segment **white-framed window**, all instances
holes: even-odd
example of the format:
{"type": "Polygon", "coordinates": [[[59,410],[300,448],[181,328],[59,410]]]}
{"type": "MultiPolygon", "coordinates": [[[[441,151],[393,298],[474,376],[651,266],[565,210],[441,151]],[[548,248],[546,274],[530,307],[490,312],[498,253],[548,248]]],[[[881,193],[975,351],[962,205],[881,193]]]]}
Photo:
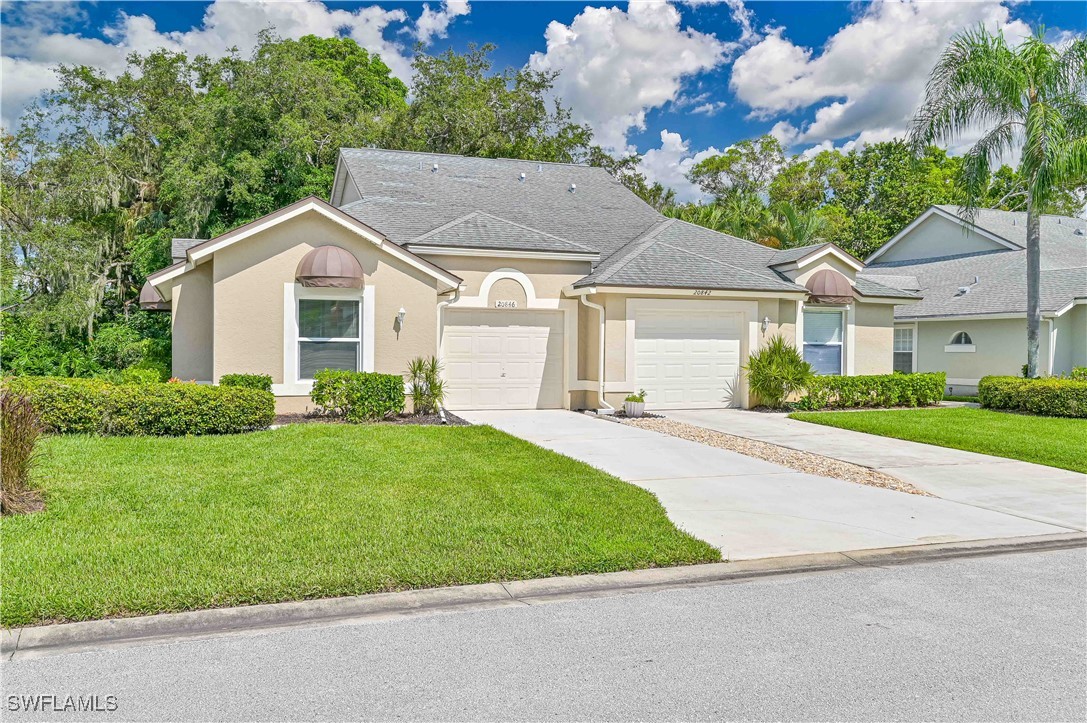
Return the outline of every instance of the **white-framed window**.
{"type": "Polygon", "coordinates": [[[976,348],[970,335],[964,331],[959,331],[954,334],[951,339],[949,344],[944,346],[945,352],[974,352],[976,348]]]}
{"type": "Polygon", "coordinates": [[[914,327],[895,327],[894,331],[893,346],[893,371],[911,374],[914,370],[914,327]]]}
{"type": "Polygon", "coordinates": [[[297,344],[297,372],[299,381],[311,381],[316,372],[326,369],[339,369],[358,372],[362,367],[361,302],[359,298],[332,298],[301,296],[296,303],[298,337],[297,344]]]}
{"type": "Polygon", "coordinates": [[[845,316],[842,310],[807,310],[803,311],[803,356],[816,373],[824,375],[841,375],[843,371],[843,342],[845,330],[845,316]]]}
{"type": "Polygon", "coordinates": [[[950,342],[951,345],[972,345],[973,341],[968,333],[964,331],[961,331],[954,334],[950,342]]]}

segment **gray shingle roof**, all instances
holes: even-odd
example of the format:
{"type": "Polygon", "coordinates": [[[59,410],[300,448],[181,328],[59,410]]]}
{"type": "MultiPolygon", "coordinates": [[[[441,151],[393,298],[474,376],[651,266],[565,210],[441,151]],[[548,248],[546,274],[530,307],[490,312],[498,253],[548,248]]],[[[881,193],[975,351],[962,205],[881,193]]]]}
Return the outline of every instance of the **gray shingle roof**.
{"type": "MultiPolygon", "coordinates": [[[[1087,265],[1087,219],[1053,215],[1042,215],[1041,221],[1042,255],[1043,268],[1071,268],[1087,265]]],[[[978,209],[972,222],[976,225],[1021,248],[1026,247],[1026,213],[1005,211],[993,209],[978,209]]],[[[938,208],[964,219],[957,206],[941,204],[938,208]]]]}
{"type": "Polygon", "coordinates": [[[801,291],[805,289],[767,268],[767,263],[775,250],[760,245],[675,219],[663,219],[652,230],[601,264],[589,275],[574,284],[578,287],[597,285],[624,286],[651,286],[683,288],[736,289],[778,291],[801,291]]]}
{"type": "MultiPolygon", "coordinates": [[[[1026,313],[1026,252],[1009,250],[971,254],[914,262],[875,264],[865,269],[859,277],[890,285],[900,276],[911,276],[917,279],[923,300],[915,305],[896,307],[895,317],[905,319],[977,314],[1008,313],[1026,313]],[[969,292],[961,295],[959,288],[970,286],[969,292]],[[976,275],[978,283],[972,284],[976,275]]],[[[1043,312],[1053,312],[1065,306],[1075,298],[1087,296],[1087,265],[1064,269],[1044,269],[1041,273],[1041,305],[1043,312]]]]}
{"type": "Polygon", "coordinates": [[[415,246],[437,246],[505,250],[529,250],[580,253],[588,254],[593,252],[588,247],[482,212],[474,212],[414,238],[408,245],[409,249],[415,246]]]}
{"type": "Polygon", "coordinates": [[[177,262],[186,258],[186,253],[188,249],[207,240],[208,239],[173,238],[171,244],[171,256],[173,261],[177,262]]]}
{"type": "Polygon", "coordinates": [[[863,296],[912,299],[920,298],[920,295],[916,293],[912,290],[896,287],[890,284],[882,283],[882,279],[877,280],[869,277],[858,276],[855,281],[855,290],[863,296]]]}
{"type": "Polygon", "coordinates": [[[774,266],[781,265],[794,262],[817,250],[832,245],[828,243],[818,243],[794,248],[775,251],[767,265],[774,266]]]}
{"type": "Polygon", "coordinates": [[[391,151],[375,149],[341,149],[341,157],[363,197],[341,209],[378,230],[395,242],[405,244],[436,228],[475,212],[482,212],[523,225],[607,256],[658,223],[660,215],[601,168],[570,164],[540,163],[533,161],[475,158],[453,155],[391,151]]]}

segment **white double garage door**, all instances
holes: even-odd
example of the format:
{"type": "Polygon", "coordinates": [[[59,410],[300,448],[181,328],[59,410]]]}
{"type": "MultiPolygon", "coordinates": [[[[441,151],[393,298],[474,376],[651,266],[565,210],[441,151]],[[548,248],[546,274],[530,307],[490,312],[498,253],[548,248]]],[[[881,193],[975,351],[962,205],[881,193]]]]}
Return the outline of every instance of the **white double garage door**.
{"type": "MultiPolygon", "coordinates": [[[[445,314],[442,350],[446,381],[446,406],[452,409],[513,409],[562,408],[564,400],[564,360],[566,344],[562,311],[485,310],[449,310],[445,314]]],[[[626,346],[632,352],[634,388],[647,390],[649,408],[706,408],[734,406],[741,362],[742,314],[701,308],[695,302],[680,309],[639,308],[633,312],[633,343],[626,346]]]]}

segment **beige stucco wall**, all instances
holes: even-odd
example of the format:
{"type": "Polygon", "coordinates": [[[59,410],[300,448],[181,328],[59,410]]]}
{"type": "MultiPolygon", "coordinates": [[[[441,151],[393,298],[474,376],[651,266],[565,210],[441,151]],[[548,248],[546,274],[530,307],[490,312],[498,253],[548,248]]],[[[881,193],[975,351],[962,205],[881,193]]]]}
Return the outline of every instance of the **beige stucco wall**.
{"type": "MultiPolygon", "coordinates": [[[[922,321],[917,324],[915,355],[916,370],[923,372],[946,372],[949,379],[976,381],[987,374],[1019,376],[1026,359],[1026,318],[1012,319],[922,321]],[[945,347],[956,333],[962,331],[968,332],[976,348],[976,352],[945,352],[945,347]]],[[[1041,355],[1043,360],[1047,358],[1048,346],[1044,321],[1041,355]]]]}
{"type": "Polygon", "coordinates": [[[209,263],[194,269],[177,278],[172,287],[172,375],[184,380],[211,381],[213,377],[213,296],[212,290],[213,278],[212,265],[209,263]]]}
{"type": "Polygon", "coordinates": [[[907,235],[898,241],[876,260],[879,264],[895,261],[903,261],[983,251],[1001,250],[1005,247],[972,231],[967,230],[960,224],[938,215],[934,214],[922,222],[907,235]]]}
{"type": "Polygon", "coordinates": [[[522,309],[526,308],[527,302],[527,295],[525,289],[519,281],[509,278],[503,278],[494,283],[490,290],[488,301],[488,308],[496,308],[497,301],[511,301],[517,304],[515,308],[522,309]]]}
{"type": "Polygon", "coordinates": [[[553,299],[561,297],[563,288],[582,278],[590,272],[591,264],[586,261],[561,261],[541,259],[523,259],[481,256],[423,256],[431,262],[464,279],[462,295],[473,297],[478,296],[483,282],[489,274],[501,269],[512,269],[528,276],[537,299],[553,299]]]}
{"type": "Polygon", "coordinates": [[[854,358],[853,371],[854,375],[888,374],[893,371],[893,305],[857,302],[854,308],[854,358]]]}
{"type": "Polygon", "coordinates": [[[365,285],[374,287],[374,371],[401,374],[412,357],[436,355],[436,324],[437,282],[430,276],[393,257],[369,241],[317,213],[311,212],[284,222],[217,252],[214,261],[214,380],[227,373],[259,373],[271,375],[276,384],[284,381],[284,311],[285,283],[293,283],[298,263],[310,250],[320,245],[335,244],[353,253],[363,266],[365,285]],[[407,311],[405,327],[398,335],[393,323],[401,306],[407,311]]]}
{"type": "Polygon", "coordinates": [[[1058,349],[1067,348],[1069,352],[1067,359],[1062,362],[1068,366],[1067,372],[1074,367],[1087,367],[1087,304],[1078,304],[1064,315],[1067,319],[1067,329],[1060,331],[1057,345],[1058,349]]]}

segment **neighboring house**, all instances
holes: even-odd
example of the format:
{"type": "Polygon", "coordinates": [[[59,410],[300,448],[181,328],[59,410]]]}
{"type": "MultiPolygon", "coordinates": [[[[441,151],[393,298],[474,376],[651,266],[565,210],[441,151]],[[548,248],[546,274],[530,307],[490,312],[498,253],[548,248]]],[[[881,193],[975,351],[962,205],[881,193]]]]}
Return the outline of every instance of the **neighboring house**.
{"type": "MultiPolygon", "coordinates": [[[[954,206],[932,206],[868,258],[862,278],[921,294],[925,298],[917,304],[895,308],[895,369],[901,371],[946,371],[950,390],[960,393],[974,393],[980,377],[991,374],[1019,376],[1026,361],[1026,213],[979,209],[972,223],[965,220],[954,206]]],[[[1087,365],[1087,220],[1048,215],[1041,218],[1041,325],[1039,367],[1042,374],[1067,374],[1074,367],[1087,365]]]]}
{"type": "Polygon", "coordinates": [[[342,149],[329,203],[310,197],[210,240],[174,240],[175,264],[152,274],[140,297],[144,307],[171,311],[173,322],[173,374],[211,384],[232,371],[270,374],[280,410],[305,408],[315,371],[330,367],[402,374],[412,357],[437,355],[444,365],[448,408],[591,408],[619,404],[627,393],[646,388],[649,408],[748,406],[751,402],[741,370],[750,352],[775,333],[800,342],[806,356],[824,374],[862,374],[891,372],[894,306],[917,301],[919,295],[856,276],[864,265],[830,243],[782,252],[660,215],[602,169],[588,166],[365,149],[342,149]]]}

